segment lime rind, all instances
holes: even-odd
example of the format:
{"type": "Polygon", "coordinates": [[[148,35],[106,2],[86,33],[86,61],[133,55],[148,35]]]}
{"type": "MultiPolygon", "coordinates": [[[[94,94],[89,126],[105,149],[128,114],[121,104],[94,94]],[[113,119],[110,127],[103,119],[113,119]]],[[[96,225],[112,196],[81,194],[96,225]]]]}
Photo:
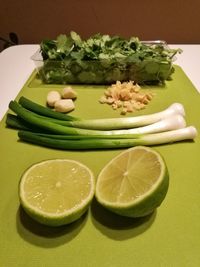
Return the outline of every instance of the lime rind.
{"type": "Polygon", "coordinates": [[[160,206],[164,199],[167,193],[169,184],[169,177],[167,172],[163,182],[159,184],[159,190],[156,191],[156,197],[152,194],[147,194],[142,198],[138,198],[137,201],[133,201],[135,202],[128,204],[130,205],[123,204],[117,205],[113,203],[110,203],[99,198],[97,194],[96,193],[96,198],[99,203],[107,209],[108,209],[113,212],[123,216],[132,217],[142,217],[151,214],[154,210],[160,206]]]}
{"type": "Polygon", "coordinates": [[[74,210],[69,213],[64,213],[58,216],[54,216],[51,214],[47,214],[40,212],[38,212],[34,209],[30,207],[23,203],[24,204],[21,203],[22,206],[24,210],[31,218],[40,223],[48,226],[52,226],[56,227],[69,224],[81,218],[82,215],[86,213],[89,207],[93,197],[92,196],[91,200],[88,200],[87,204],[83,205],[85,206],[79,209],[75,210],[74,210]]]}

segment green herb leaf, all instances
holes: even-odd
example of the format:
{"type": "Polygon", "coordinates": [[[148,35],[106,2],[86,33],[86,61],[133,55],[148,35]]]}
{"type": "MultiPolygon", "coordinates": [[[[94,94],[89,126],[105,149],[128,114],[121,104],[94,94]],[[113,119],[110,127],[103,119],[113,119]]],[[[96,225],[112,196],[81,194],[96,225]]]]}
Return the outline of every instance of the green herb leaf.
{"type": "Polygon", "coordinates": [[[174,69],[172,64],[174,56],[178,53],[182,53],[180,49],[170,49],[163,44],[150,43],[146,44],[142,42],[136,37],[131,37],[129,40],[118,36],[113,36],[96,34],[85,40],[82,40],[80,36],[72,30],[69,35],[62,34],[58,36],[56,40],[44,40],[41,44],[41,52],[45,63],[42,70],[40,72],[42,78],[45,83],[61,83],[61,84],[73,82],[78,83],[105,83],[109,84],[115,82],[117,79],[123,81],[128,80],[132,80],[139,84],[148,83],[163,83],[165,80],[170,79],[174,69]],[[45,64],[47,60],[52,60],[51,67],[49,63],[45,64]],[[58,66],[58,61],[63,63],[58,66]]]}

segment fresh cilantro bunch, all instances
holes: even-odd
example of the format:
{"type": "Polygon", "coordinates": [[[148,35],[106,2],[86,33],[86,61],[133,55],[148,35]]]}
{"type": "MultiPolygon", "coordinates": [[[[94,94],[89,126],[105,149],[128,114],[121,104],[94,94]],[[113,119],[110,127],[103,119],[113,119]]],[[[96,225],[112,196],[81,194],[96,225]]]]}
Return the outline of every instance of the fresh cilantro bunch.
{"type": "Polygon", "coordinates": [[[97,34],[83,41],[81,38],[76,32],[72,31],[69,35],[60,34],[56,40],[43,40],[40,46],[44,64],[43,68],[40,71],[41,76],[46,83],[81,83],[108,84],[118,81],[116,80],[124,81],[131,80],[140,84],[147,83],[163,83],[165,80],[170,78],[174,70],[172,64],[172,60],[176,54],[181,51],[179,49],[175,50],[167,48],[164,44],[146,44],[135,37],[127,39],[117,36],[113,36],[97,34]]]}

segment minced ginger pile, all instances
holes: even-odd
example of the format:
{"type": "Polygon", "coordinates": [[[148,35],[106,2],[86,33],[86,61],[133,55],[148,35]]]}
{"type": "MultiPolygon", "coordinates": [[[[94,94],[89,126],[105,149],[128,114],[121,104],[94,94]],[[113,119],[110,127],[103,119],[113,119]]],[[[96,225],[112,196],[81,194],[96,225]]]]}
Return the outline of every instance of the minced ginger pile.
{"type": "Polygon", "coordinates": [[[111,105],[114,110],[121,109],[121,114],[124,115],[128,112],[135,112],[133,111],[144,109],[149,102],[150,102],[153,97],[153,94],[149,92],[141,92],[141,88],[138,84],[134,84],[134,82],[132,81],[120,83],[122,82],[118,81],[117,80],[116,84],[113,84],[109,87],[107,89],[104,93],[104,95],[100,98],[99,102],[103,104],[105,103],[111,105]]]}

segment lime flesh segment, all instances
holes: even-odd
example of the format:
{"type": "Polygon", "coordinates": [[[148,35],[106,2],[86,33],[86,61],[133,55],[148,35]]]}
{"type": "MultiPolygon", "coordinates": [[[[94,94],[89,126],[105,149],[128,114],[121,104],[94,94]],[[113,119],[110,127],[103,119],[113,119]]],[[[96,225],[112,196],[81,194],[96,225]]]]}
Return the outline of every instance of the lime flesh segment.
{"type": "Polygon", "coordinates": [[[32,166],[24,173],[20,182],[19,195],[21,204],[27,213],[34,219],[44,224],[49,225],[56,226],[70,223],[75,220],[81,217],[81,216],[87,209],[94,195],[94,178],[92,172],[84,165],[79,162],[70,160],[60,159],[49,160],[38,163],[32,166]]]}
{"type": "Polygon", "coordinates": [[[99,174],[96,187],[96,198],[102,205],[116,213],[126,216],[133,217],[137,217],[144,216],[150,213],[161,204],[165,197],[169,186],[169,180],[167,168],[165,162],[158,152],[147,147],[138,146],[127,150],[122,153],[109,162],[99,174]]]}

